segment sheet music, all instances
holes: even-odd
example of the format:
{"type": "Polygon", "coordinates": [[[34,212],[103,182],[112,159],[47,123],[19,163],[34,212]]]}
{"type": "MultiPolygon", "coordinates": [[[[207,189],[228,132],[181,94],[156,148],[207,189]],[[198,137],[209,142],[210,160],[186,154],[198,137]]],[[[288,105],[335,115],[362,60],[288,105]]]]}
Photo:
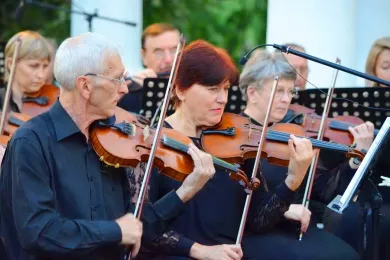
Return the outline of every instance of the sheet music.
{"type": "MultiPolygon", "coordinates": [[[[383,140],[388,132],[390,125],[390,117],[387,117],[374,141],[364,158],[347,188],[343,195],[340,199],[338,203],[338,208],[343,209],[347,206],[346,204],[350,202],[351,199],[368,169],[374,156],[378,151],[383,140]]],[[[336,204],[333,200],[329,207],[332,208],[336,204]]]]}

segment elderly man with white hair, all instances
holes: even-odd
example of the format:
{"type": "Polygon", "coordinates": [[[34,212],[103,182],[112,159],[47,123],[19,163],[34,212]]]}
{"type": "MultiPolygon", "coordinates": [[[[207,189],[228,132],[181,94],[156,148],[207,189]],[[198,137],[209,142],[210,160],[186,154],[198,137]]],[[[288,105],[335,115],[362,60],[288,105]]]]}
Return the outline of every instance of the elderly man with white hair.
{"type": "Polygon", "coordinates": [[[56,55],[54,66],[54,74],[62,89],[58,100],[49,111],[28,121],[16,131],[8,145],[3,159],[0,183],[0,193],[1,201],[0,210],[1,228],[7,253],[9,259],[118,259],[123,259],[126,245],[130,247],[132,256],[137,255],[142,239],[152,240],[162,233],[171,219],[179,215],[184,209],[184,203],[193,197],[215,173],[211,157],[190,145],[189,153],[195,160],[195,166],[193,171],[177,190],[173,190],[154,204],[145,204],[141,221],[131,214],[129,183],[123,169],[106,166],[93,150],[88,130],[94,122],[114,116],[118,100],[128,92],[124,79],[124,67],[118,50],[115,45],[99,34],[87,33],[66,40],[61,44],[56,55]]]}

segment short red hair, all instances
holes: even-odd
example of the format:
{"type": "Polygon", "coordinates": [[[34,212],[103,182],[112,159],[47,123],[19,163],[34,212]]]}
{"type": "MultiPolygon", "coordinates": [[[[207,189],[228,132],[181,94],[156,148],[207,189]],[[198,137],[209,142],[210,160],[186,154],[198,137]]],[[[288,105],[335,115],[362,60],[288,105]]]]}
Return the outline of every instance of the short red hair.
{"type": "MultiPolygon", "coordinates": [[[[230,85],[237,83],[239,78],[239,73],[234,62],[225,50],[218,48],[211,44],[203,40],[196,40],[184,48],[183,54],[179,66],[175,82],[175,87],[183,91],[189,88],[194,84],[198,84],[206,86],[217,86],[227,81],[228,81],[230,85]]],[[[175,106],[179,105],[179,101],[175,95],[174,97],[174,102],[175,106]]]]}

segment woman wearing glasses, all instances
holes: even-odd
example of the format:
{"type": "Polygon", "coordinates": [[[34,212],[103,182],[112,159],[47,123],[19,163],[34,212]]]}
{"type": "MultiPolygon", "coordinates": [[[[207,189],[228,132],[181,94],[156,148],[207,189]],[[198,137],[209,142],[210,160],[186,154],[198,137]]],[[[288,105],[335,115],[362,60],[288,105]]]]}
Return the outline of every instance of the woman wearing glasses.
{"type": "MultiPolygon", "coordinates": [[[[313,216],[311,211],[302,206],[302,196],[306,185],[302,185],[296,193],[295,200],[284,214],[285,219],[274,228],[259,235],[254,232],[256,226],[251,227],[252,233],[244,239],[243,248],[246,255],[255,259],[359,259],[358,255],[348,244],[327,232],[315,227],[316,221],[310,221],[313,216]],[[304,233],[302,241],[297,240],[300,232],[304,233]],[[275,248],[282,248],[282,250],[275,250],[275,248]]],[[[245,96],[247,101],[246,109],[243,111],[243,115],[249,117],[254,124],[260,125],[264,122],[275,76],[280,76],[269,118],[271,124],[285,121],[288,110],[292,99],[295,94],[294,83],[296,76],[295,70],[284,60],[265,51],[261,51],[249,60],[240,77],[240,88],[245,96]]],[[[344,189],[352,177],[357,167],[351,165],[351,160],[328,172],[320,166],[317,171],[311,198],[326,204],[344,189]]],[[[261,171],[264,176],[263,180],[271,193],[285,177],[290,170],[283,167],[268,164],[266,160],[261,160],[261,171]]],[[[366,148],[372,143],[373,127],[371,132],[367,129],[371,126],[366,124],[355,128],[351,131],[356,141],[360,141],[357,145],[358,149],[366,148]],[[371,141],[366,138],[369,131],[371,135],[371,141]]],[[[253,165],[255,160],[248,160],[247,165],[253,165]]],[[[311,205],[317,205],[312,200],[311,205]]],[[[319,204],[325,207],[327,205],[319,204]]]]}

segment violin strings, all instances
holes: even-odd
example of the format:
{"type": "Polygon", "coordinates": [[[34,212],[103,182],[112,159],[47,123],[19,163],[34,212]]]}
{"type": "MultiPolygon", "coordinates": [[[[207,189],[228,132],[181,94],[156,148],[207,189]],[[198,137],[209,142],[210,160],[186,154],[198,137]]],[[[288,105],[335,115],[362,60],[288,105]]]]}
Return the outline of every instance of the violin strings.
{"type": "MultiPolygon", "coordinates": [[[[313,145],[314,146],[318,148],[322,148],[335,150],[340,151],[347,151],[349,150],[348,146],[342,145],[343,144],[332,143],[324,141],[314,139],[310,138],[306,138],[310,140],[313,145]]],[[[272,130],[268,130],[270,131],[267,134],[267,138],[268,136],[271,138],[281,138],[277,140],[287,142],[289,138],[290,140],[290,134],[276,131],[272,130]]],[[[303,138],[303,137],[298,136],[298,137],[303,138]]]]}
{"type": "MultiPolygon", "coordinates": [[[[325,148],[340,151],[348,151],[349,147],[341,144],[328,142],[310,138],[306,138],[311,141],[313,145],[318,147],[319,148],[325,148]]],[[[273,130],[269,129],[271,130],[268,130],[267,137],[272,138],[282,138],[280,139],[276,139],[280,141],[287,142],[290,138],[290,134],[273,130]]],[[[261,129],[257,128],[252,128],[252,130],[256,130],[253,132],[260,132],[261,134],[261,129]]],[[[297,137],[304,138],[306,137],[298,136],[297,137]]]]}
{"type": "MultiPolygon", "coordinates": [[[[338,98],[334,97],[333,99],[338,100],[343,100],[349,102],[353,104],[357,104],[358,106],[373,110],[386,111],[390,111],[390,109],[386,108],[374,107],[366,106],[357,102],[356,101],[344,98],[338,98]]],[[[309,81],[304,77],[289,63],[284,54],[282,51],[280,51],[283,57],[288,64],[293,68],[295,72],[307,82],[314,87],[319,91],[324,94],[324,95],[329,96],[328,94],[320,89],[315,85],[309,81]]]]}
{"type": "Polygon", "coordinates": [[[330,126],[341,130],[345,130],[348,131],[348,127],[351,126],[355,126],[354,124],[342,123],[344,122],[336,121],[331,121],[330,124],[330,126]]]}

